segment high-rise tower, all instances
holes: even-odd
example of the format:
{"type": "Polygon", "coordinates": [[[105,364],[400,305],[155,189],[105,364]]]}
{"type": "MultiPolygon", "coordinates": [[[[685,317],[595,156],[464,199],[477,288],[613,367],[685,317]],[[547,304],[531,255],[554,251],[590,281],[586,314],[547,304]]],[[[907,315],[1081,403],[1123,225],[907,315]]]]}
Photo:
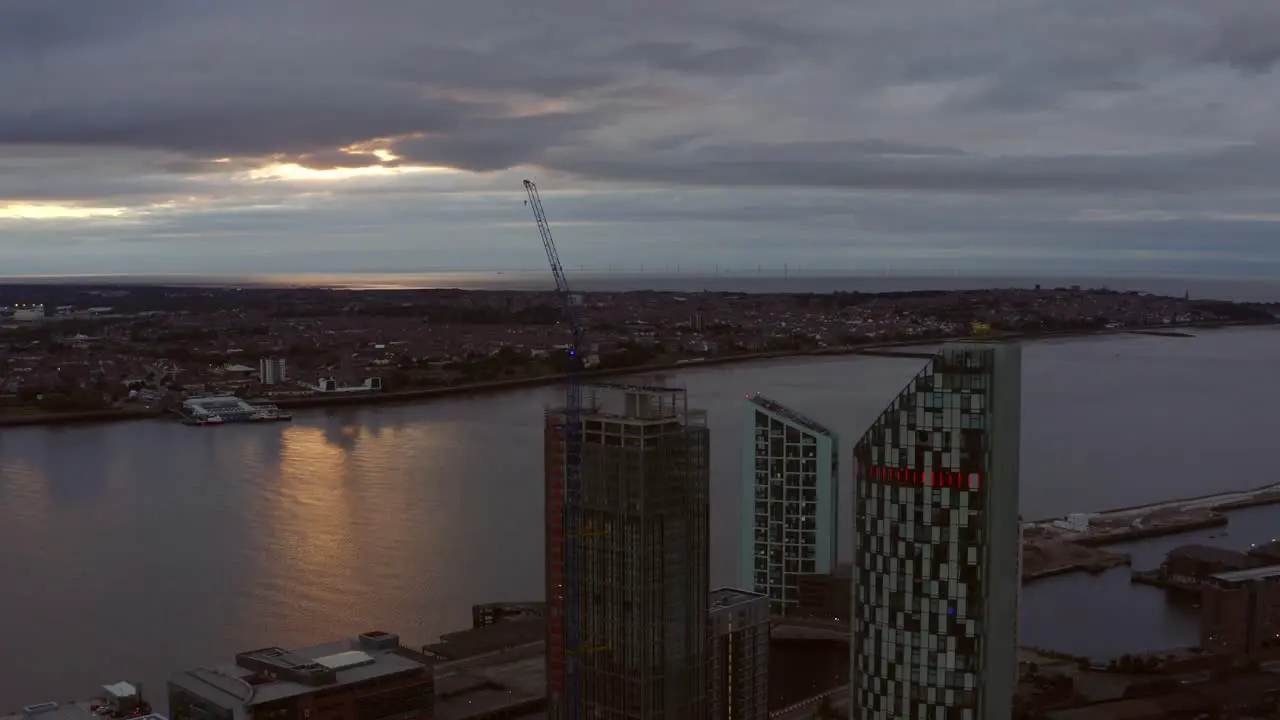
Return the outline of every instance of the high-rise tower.
{"type": "Polygon", "coordinates": [[[1015,344],[957,343],[944,346],[875,421],[855,447],[853,592],[850,687],[853,717],[872,719],[947,718],[957,720],[1008,720],[1017,678],[1016,643],[1020,542],[1018,503],[1021,384],[1021,347],[1015,344]]]}
{"type": "Polygon", "coordinates": [[[711,592],[709,614],[711,633],[709,715],[710,720],[766,720],[769,716],[769,683],[770,621],[768,597],[762,594],[730,588],[721,588],[711,592]]]}
{"type": "Polygon", "coordinates": [[[742,465],[739,584],[769,597],[772,614],[786,615],[799,601],[799,577],[808,574],[831,574],[837,559],[837,532],[838,438],[829,428],[757,393],[747,398],[748,415],[742,465]]]}
{"type": "Polygon", "coordinates": [[[548,715],[554,719],[566,716],[564,662],[571,653],[579,655],[581,674],[579,717],[596,717],[648,719],[705,717],[708,711],[709,481],[709,435],[704,412],[689,409],[684,389],[642,386],[597,385],[585,388],[582,416],[581,503],[569,507],[563,500],[565,434],[556,429],[565,420],[563,410],[548,411],[546,430],[546,560],[548,615],[548,715]],[[567,647],[564,629],[564,513],[577,513],[581,647],[567,647]]]}

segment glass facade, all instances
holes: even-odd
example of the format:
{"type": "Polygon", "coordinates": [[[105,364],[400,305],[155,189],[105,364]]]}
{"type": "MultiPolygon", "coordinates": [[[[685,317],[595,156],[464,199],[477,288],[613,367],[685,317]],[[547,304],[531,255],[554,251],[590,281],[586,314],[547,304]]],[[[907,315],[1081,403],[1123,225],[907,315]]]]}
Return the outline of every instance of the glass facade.
{"type": "Polygon", "coordinates": [[[772,613],[782,615],[795,608],[799,599],[799,576],[814,573],[829,574],[834,566],[838,539],[837,520],[838,437],[826,427],[760,395],[747,397],[748,419],[743,462],[743,491],[740,584],[768,597],[772,613]]]}
{"type": "Polygon", "coordinates": [[[873,719],[1003,720],[1011,716],[1017,671],[1016,634],[1020,537],[1018,514],[1018,474],[1021,356],[1018,344],[960,343],[945,346],[879,416],[855,447],[853,593],[850,686],[854,717],[873,719]]]}

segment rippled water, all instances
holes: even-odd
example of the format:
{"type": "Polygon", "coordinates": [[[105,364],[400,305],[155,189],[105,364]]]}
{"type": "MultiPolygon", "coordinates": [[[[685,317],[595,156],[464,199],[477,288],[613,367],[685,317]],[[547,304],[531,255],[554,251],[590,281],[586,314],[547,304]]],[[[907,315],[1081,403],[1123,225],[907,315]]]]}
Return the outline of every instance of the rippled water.
{"type": "MultiPolygon", "coordinates": [[[[290,425],[193,428],[159,420],[82,428],[0,428],[0,711],[38,701],[87,696],[101,683],[128,678],[147,683],[155,700],[170,669],[226,659],[235,651],[270,644],[310,643],[374,628],[395,630],[415,644],[470,624],[470,604],[501,599],[539,599],[542,589],[541,408],[560,396],[552,388],[412,405],[301,412],[290,425]]],[[[1273,406],[1280,401],[1280,331],[1210,331],[1195,339],[1125,336],[1031,344],[1026,347],[1022,508],[1029,519],[1279,481],[1262,451],[1275,443],[1273,406]]],[[[692,403],[708,409],[713,432],[712,582],[733,583],[743,394],[758,390],[830,424],[850,443],[922,363],[914,359],[830,358],[689,370],[668,378],[689,387],[692,403]]],[[[1132,639],[1186,643],[1187,619],[1110,574],[1096,579],[1070,577],[1031,586],[1024,595],[1024,636],[1034,644],[1105,653],[1132,639]],[[1124,595],[1126,612],[1149,620],[1139,633],[1130,623],[1108,625],[1124,595]],[[1077,648],[1087,634],[1109,637],[1106,647],[1077,648]]],[[[1255,510],[1260,533],[1276,516],[1255,510]]]]}

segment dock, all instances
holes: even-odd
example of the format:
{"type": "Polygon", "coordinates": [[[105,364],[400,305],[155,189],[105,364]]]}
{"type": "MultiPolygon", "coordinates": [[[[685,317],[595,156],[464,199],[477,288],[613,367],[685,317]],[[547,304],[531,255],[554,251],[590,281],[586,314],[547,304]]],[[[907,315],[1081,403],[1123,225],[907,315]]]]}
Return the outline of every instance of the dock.
{"type": "Polygon", "coordinates": [[[1062,539],[1024,535],[1022,585],[1041,579],[1078,572],[1085,572],[1095,575],[1116,567],[1131,565],[1131,557],[1127,554],[1119,554],[1062,539]]]}
{"type": "Polygon", "coordinates": [[[1197,336],[1190,333],[1177,331],[1159,330],[1130,330],[1129,334],[1171,338],[1193,338],[1197,336]]]}
{"type": "Polygon", "coordinates": [[[1081,513],[1024,524],[1023,582],[1079,571],[1097,573],[1130,563],[1128,555],[1114,553],[1101,549],[1109,545],[1229,525],[1227,511],[1280,503],[1280,484],[1272,484],[1248,490],[1194,497],[1092,513],[1081,513]]]}
{"type": "Polygon", "coordinates": [[[855,350],[849,354],[871,357],[922,359],[930,359],[936,356],[937,352],[926,352],[905,350],[881,349],[865,349],[863,350],[855,350]]]}

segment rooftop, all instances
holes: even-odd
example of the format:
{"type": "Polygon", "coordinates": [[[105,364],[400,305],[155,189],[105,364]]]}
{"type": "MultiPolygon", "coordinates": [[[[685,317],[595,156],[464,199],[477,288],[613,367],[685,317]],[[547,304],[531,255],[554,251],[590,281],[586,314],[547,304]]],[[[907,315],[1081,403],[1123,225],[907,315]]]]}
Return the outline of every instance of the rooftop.
{"type": "Polygon", "coordinates": [[[745,590],[725,587],[711,591],[709,599],[709,610],[717,610],[731,607],[767,597],[763,594],[745,590]]]}
{"type": "MultiPolygon", "coordinates": [[[[583,420],[602,420],[630,425],[656,425],[667,426],[674,422],[686,425],[706,425],[706,411],[690,409],[688,405],[687,390],[683,388],[638,384],[590,383],[584,386],[581,407],[583,420]]],[[[553,413],[564,413],[563,406],[549,409],[553,413]]]]}
{"type": "Polygon", "coordinates": [[[802,414],[764,396],[759,393],[748,395],[748,400],[752,403],[775,415],[800,425],[814,432],[831,437],[836,437],[835,432],[818,422],[802,414]]]}
{"type": "Polygon", "coordinates": [[[293,650],[273,647],[238,653],[233,663],[197,668],[176,673],[170,678],[170,682],[234,712],[237,718],[246,716],[245,708],[288,698],[310,694],[322,689],[413,672],[427,666],[432,660],[399,646],[399,636],[379,631],[370,631],[357,637],[293,650]]]}
{"type": "Polygon", "coordinates": [[[1253,568],[1216,574],[1211,576],[1214,580],[1225,583],[1248,582],[1246,581],[1280,578],[1280,565],[1273,565],[1269,566],[1253,568]]]}
{"type": "MultiPolygon", "coordinates": [[[[46,702],[24,707],[20,712],[0,715],[0,720],[109,720],[113,716],[100,714],[95,711],[96,703],[84,702],[66,703],[46,702]]],[[[132,717],[128,720],[167,720],[164,715],[154,714],[146,714],[132,717]]]]}
{"type": "MultiPolygon", "coordinates": [[[[1170,707],[1168,703],[1159,698],[1131,698],[1047,712],[1046,717],[1052,720],[1153,720],[1167,716],[1170,707]]],[[[1200,705],[1205,705],[1204,701],[1198,701],[1200,705]]]]}
{"type": "Polygon", "coordinates": [[[505,621],[484,626],[441,635],[440,642],[423,647],[424,652],[443,661],[459,660],[497,652],[532,643],[545,642],[546,623],[544,618],[534,618],[505,621]]]}
{"type": "Polygon", "coordinates": [[[464,670],[437,670],[435,711],[438,720],[462,720],[492,713],[505,712],[502,717],[525,717],[545,708],[546,694],[546,661],[542,649],[536,647],[499,653],[485,660],[469,663],[464,670]],[[525,715],[517,715],[518,708],[526,710],[525,715]]]}
{"type": "Polygon", "coordinates": [[[1280,557],[1280,541],[1275,540],[1262,544],[1256,545],[1249,550],[1248,554],[1255,557],[1270,559],[1280,557]]]}
{"type": "Polygon", "coordinates": [[[1179,556],[1205,563],[1215,563],[1242,568],[1247,568],[1252,562],[1250,558],[1243,553],[1228,549],[1210,546],[1193,544],[1176,547],[1168,552],[1167,557],[1171,558],[1179,556]]]}
{"type": "Polygon", "coordinates": [[[60,703],[56,702],[44,702],[25,706],[18,712],[10,714],[0,714],[0,720],[165,720],[163,716],[152,714],[150,704],[144,699],[139,684],[121,681],[101,686],[102,693],[95,699],[79,702],[60,703]]]}

